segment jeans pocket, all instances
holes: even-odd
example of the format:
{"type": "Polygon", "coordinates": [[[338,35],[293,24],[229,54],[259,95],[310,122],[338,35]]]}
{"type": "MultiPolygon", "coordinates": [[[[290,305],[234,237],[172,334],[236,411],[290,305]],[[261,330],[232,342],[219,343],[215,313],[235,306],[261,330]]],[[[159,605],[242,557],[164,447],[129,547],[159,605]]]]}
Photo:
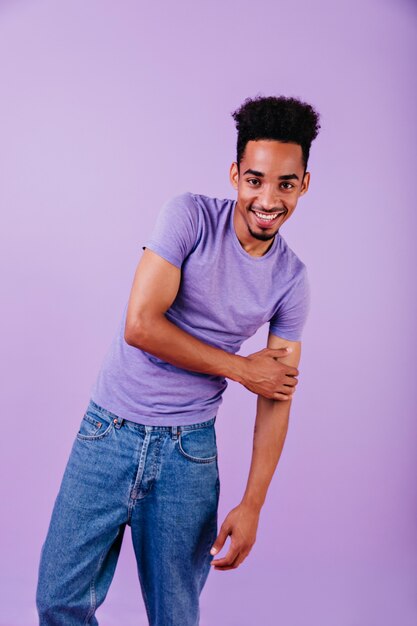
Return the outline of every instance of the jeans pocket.
{"type": "Polygon", "coordinates": [[[98,440],[107,436],[113,429],[114,424],[110,417],[103,414],[92,412],[89,408],[85,413],[81,421],[76,437],[80,440],[86,441],[91,440],[98,440]]]}
{"type": "Polygon", "coordinates": [[[213,463],[217,458],[217,447],[215,429],[214,424],[210,426],[181,430],[178,440],[178,448],[181,454],[190,461],[197,463],[213,463]]]}

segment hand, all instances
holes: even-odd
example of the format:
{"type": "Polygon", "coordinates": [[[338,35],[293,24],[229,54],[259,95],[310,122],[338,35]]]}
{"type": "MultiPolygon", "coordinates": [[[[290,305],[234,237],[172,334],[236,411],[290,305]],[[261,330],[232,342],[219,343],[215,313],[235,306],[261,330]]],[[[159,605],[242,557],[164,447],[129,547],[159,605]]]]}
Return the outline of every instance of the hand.
{"type": "Polygon", "coordinates": [[[252,392],[270,399],[279,400],[286,400],[291,399],[298,381],[296,377],[299,373],[298,368],[282,363],[276,359],[287,357],[289,353],[286,348],[272,349],[274,348],[265,348],[260,351],[252,354],[244,358],[244,364],[243,373],[239,382],[252,392]]]}
{"type": "Polygon", "coordinates": [[[236,569],[248,555],[256,539],[256,535],[259,519],[259,511],[241,503],[230,512],[225,519],[222,525],[219,533],[211,549],[211,554],[215,554],[221,550],[228,536],[231,535],[231,542],[228,551],[224,558],[212,560],[211,565],[218,570],[236,569]]]}

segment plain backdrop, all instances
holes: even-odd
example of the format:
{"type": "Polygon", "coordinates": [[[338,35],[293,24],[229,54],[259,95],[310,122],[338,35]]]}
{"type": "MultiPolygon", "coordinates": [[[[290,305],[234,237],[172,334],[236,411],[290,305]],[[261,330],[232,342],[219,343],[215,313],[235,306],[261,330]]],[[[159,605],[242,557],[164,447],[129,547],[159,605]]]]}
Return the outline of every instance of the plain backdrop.
{"type": "MultiPolygon", "coordinates": [[[[40,551],[70,449],[102,360],[116,330],[142,250],[163,201],[183,191],[235,198],[228,176],[230,164],[235,159],[236,133],[231,113],[248,97],[282,94],[299,97],[313,104],[322,115],[322,130],[310,153],[311,187],[280,233],[308,267],[312,290],[311,312],[304,333],[299,383],[293,403],[286,443],[261,516],[256,545],[238,570],[212,571],[201,596],[201,626],[406,626],[417,624],[416,374],[416,243],[415,167],[416,161],[416,3],[399,0],[200,1],[150,2],[127,0],[0,1],[1,341],[1,626],[35,626],[35,592],[40,551]]],[[[221,489],[219,524],[242,497],[249,469],[256,397],[238,384],[230,383],[217,419],[221,489]]],[[[97,615],[102,626],[145,626],[147,622],[128,528],[112,587],[97,615]]],[[[243,355],[265,346],[266,327],[242,346],[243,355]]]]}

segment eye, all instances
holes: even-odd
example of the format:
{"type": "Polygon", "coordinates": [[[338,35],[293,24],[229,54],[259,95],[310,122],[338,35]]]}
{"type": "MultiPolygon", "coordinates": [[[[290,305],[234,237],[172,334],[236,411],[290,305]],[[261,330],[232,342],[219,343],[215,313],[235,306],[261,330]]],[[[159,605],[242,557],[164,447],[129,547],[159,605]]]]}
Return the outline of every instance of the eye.
{"type": "Polygon", "coordinates": [[[281,186],[284,186],[285,191],[286,190],[290,190],[294,188],[294,185],[291,183],[287,182],[283,182],[282,184],[281,182],[281,186]]]}
{"type": "Polygon", "coordinates": [[[249,179],[247,179],[247,182],[252,186],[257,186],[256,184],[254,185],[250,184],[253,183],[259,183],[261,182],[257,179],[253,178],[249,179]]]}

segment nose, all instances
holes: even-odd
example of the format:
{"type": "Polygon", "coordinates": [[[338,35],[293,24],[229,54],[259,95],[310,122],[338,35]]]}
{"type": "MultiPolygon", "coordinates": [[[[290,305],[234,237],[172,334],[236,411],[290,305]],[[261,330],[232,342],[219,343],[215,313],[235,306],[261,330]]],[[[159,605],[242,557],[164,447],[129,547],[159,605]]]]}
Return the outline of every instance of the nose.
{"type": "Polygon", "coordinates": [[[262,193],[259,197],[259,201],[262,207],[266,211],[272,212],[275,210],[280,210],[282,207],[278,196],[276,192],[273,188],[265,188],[262,193]]]}

